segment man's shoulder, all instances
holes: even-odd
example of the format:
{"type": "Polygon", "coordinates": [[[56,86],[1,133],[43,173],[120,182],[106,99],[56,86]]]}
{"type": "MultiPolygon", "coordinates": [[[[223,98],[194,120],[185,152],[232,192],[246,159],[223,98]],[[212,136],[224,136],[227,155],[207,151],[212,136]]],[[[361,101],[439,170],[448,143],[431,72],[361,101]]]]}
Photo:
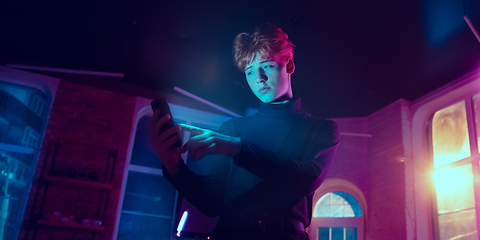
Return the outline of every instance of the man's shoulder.
{"type": "Polygon", "coordinates": [[[322,124],[329,125],[337,125],[337,124],[334,120],[327,118],[320,118],[312,115],[306,112],[302,112],[304,113],[298,116],[303,120],[304,121],[305,121],[317,124],[324,125],[322,124]]]}
{"type": "Polygon", "coordinates": [[[234,117],[222,123],[221,127],[220,128],[220,132],[226,134],[231,135],[235,135],[244,120],[245,117],[234,117]]]}
{"type": "Polygon", "coordinates": [[[315,131],[325,136],[329,136],[330,140],[331,138],[333,142],[338,142],[340,138],[340,129],[338,123],[331,119],[323,118],[319,118],[315,119],[316,123],[315,124],[315,131]]]}
{"type": "Polygon", "coordinates": [[[340,130],[337,122],[331,119],[327,118],[319,118],[311,115],[307,113],[303,116],[303,118],[304,124],[314,128],[317,131],[328,132],[331,134],[335,135],[339,135],[340,130]]]}
{"type": "Polygon", "coordinates": [[[258,113],[255,113],[255,114],[247,116],[235,117],[228,120],[223,123],[224,124],[238,124],[249,121],[253,120],[258,119],[259,116],[258,113]]]}
{"type": "Polygon", "coordinates": [[[220,132],[223,133],[235,136],[241,134],[242,130],[242,129],[251,127],[252,126],[262,122],[261,118],[259,118],[258,114],[254,114],[252,115],[232,118],[224,122],[223,123],[220,128],[220,132]]]}

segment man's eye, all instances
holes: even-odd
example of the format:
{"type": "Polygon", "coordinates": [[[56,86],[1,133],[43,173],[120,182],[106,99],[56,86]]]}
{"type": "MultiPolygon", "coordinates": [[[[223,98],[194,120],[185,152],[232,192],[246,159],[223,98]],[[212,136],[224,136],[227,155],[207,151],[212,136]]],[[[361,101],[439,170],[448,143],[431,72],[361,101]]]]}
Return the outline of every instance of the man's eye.
{"type": "Polygon", "coordinates": [[[253,74],[253,72],[252,71],[248,71],[247,74],[247,76],[249,76],[253,74]]]}
{"type": "Polygon", "coordinates": [[[272,64],[268,64],[270,65],[266,65],[262,68],[267,69],[272,68],[275,66],[272,64]]]}

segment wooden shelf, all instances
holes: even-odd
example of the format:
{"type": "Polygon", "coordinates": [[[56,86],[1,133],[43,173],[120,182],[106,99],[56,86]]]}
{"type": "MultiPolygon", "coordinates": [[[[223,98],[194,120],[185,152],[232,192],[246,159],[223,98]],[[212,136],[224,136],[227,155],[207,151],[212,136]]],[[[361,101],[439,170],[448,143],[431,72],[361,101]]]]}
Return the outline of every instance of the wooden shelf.
{"type": "Polygon", "coordinates": [[[104,184],[102,183],[85,181],[73,179],[68,178],[51,176],[47,176],[46,180],[49,182],[54,183],[59,185],[70,186],[74,186],[86,188],[96,188],[110,190],[113,186],[109,184],[104,184]]]}
{"type": "Polygon", "coordinates": [[[36,224],[37,223],[39,225],[55,227],[72,228],[90,230],[98,231],[102,231],[106,228],[105,227],[101,226],[87,226],[77,223],[66,223],[56,222],[52,222],[41,220],[37,220],[36,224]]]}

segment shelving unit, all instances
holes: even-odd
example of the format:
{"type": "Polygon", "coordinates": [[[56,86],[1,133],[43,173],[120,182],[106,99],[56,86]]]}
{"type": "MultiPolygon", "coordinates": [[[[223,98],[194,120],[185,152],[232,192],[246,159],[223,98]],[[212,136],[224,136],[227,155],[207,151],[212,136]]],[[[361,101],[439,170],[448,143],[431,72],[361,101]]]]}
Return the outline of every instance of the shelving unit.
{"type": "MultiPolygon", "coordinates": [[[[55,149],[49,175],[42,178],[45,184],[45,189],[40,207],[40,214],[42,214],[35,223],[35,230],[33,239],[37,239],[37,234],[40,228],[67,229],[71,229],[74,236],[80,231],[85,236],[89,231],[91,234],[91,240],[98,238],[99,233],[100,233],[106,229],[103,225],[84,225],[75,221],[76,222],[61,222],[57,220],[53,221],[43,218],[45,202],[46,203],[47,195],[57,193],[58,195],[62,188],[66,188],[78,190],[77,193],[88,194],[92,194],[92,200],[95,196],[99,197],[97,202],[93,203],[91,214],[96,214],[93,218],[104,222],[111,190],[112,189],[113,171],[116,162],[117,152],[109,151],[108,160],[105,170],[105,174],[103,178],[103,182],[90,181],[86,179],[78,179],[66,177],[54,176],[55,172],[53,170],[56,153],[60,147],[60,143],[58,141],[55,145],[55,149]],[[109,175],[110,177],[107,184],[107,177],[109,168],[111,170],[109,175]],[[109,162],[113,159],[113,165],[109,162]],[[55,185],[55,189],[51,187],[55,185]]],[[[61,202],[62,206],[71,206],[75,204],[75,219],[81,218],[78,214],[83,212],[79,211],[77,207],[85,203],[79,202],[64,201],[56,199],[61,202]]]]}
{"type": "Polygon", "coordinates": [[[37,225],[50,226],[55,227],[72,228],[89,230],[102,231],[106,228],[102,226],[88,226],[77,223],[67,223],[55,222],[51,222],[43,220],[37,220],[36,223],[37,225]]]}
{"type": "Polygon", "coordinates": [[[109,190],[113,187],[111,186],[113,185],[94,182],[90,182],[81,180],[77,180],[68,178],[51,176],[47,176],[46,179],[48,182],[53,183],[60,186],[69,186],[81,188],[87,188],[91,189],[93,188],[109,190]]]}
{"type": "MultiPolygon", "coordinates": [[[[97,217],[103,221],[105,214],[109,198],[109,193],[112,187],[110,184],[107,184],[95,182],[90,182],[82,180],[71,179],[67,178],[51,176],[48,176],[45,178],[46,182],[46,188],[44,197],[44,201],[46,196],[48,194],[49,186],[53,185],[58,186],[64,188],[74,188],[80,190],[92,190],[100,192],[100,200],[97,207],[97,217]],[[103,213],[101,213],[101,209],[103,209],[103,213]],[[106,197],[103,195],[106,194],[106,197]]],[[[34,239],[36,239],[37,234],[39,227],[46,228],[56,228],[71,229],[75,231],[87,231],[91,231],[91,239],[97,239],[97,234],[105,230],[105,227],[103,226],[84,225],[76,222],[67,222],[65,223],[57,221],[50,221],[41,219],[36,221],[36,226],[35,230],[34,239]]],[[[42,210],[45,203],[46,202],[42,202],[42,210]]],[[[67,204],[75,204],[73,203],[64,203],[67,204]]],[[[75,235],[75,232],[71,233],[75,235]]]]}

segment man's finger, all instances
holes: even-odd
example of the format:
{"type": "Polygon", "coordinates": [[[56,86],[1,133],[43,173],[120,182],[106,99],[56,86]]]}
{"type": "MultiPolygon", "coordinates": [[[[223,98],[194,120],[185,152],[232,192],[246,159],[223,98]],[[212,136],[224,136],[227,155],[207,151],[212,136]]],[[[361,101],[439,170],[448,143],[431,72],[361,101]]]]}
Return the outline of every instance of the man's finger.
{"type": "Polygon", "coordinates": [[[193,146],[198,144],[198,143],[203,141],[205,138],[200,135],[199,135],[191,138],[185,143],[181,150],[182,153],[184,153],[188,150],[193,146]]]}
{"type": "Polygon", "coordinates": [[[177,124],[179,125],[186,131],[190,132],[197,135],[203,134],[206,130],[201,128],[185,124],[177,124]]]}
{"type": "MultiPolygon", "coordinates": [[[[190,147],[191,146],[192,146],[195,140],[193,139],[189,139],[183,146],[181,150],[181,153],[185,153],[190,147]]],[[[183,127],[182,128],[183,130],[183,127]]]]}
{"type": "Polygon", "coordinates": [[[208,154],[215,153],[216,153],[217,150],[216,149],[218,145],[216,143],[212,142],[207,142],[205,143],[209,146],[206,146],[197,150],[195,153],[195,158],[193,158],[197,160],[203,157],[208,154]]]}
{"type": "Polygon", "coordinates": [[[168,129],[164,132],[157,136],[156,137],[158,142],[162,144],[164,144],[165,141],[175,135],[177,135],[179,138],[180,127],[178,126],[176,126],[169,129],[168,129]]]}
{"type": "MultiPolygon", "coordinates": [[[[170,137],[171,138],[166,139],[162,145],[162,147],[164,147],[167,151],[171,149],[169,148],[178,141],[180,141],[180,136],[177,134],[170,137]]],[[[177,150],[175,151],[178,151],[179,147],[175,149],[177,150]]]]}
{"type": "Polygon", "coordinates": [[[157,109],[157,111],[155,111],[153,117],[152,116],[151,123],[152,129],[154,129],[154,127],[157,121],[159,120],[160,110],[157,109]]]}
{"type": "Polygon", "coordinates": [[[198,145],[198,143],[209,142],[211,142],[215,140],[215,134],[212,133],[212,131],[207,131],[202,134],[191,137],[187,142],[188,143],[186,148],[190,149],[193,146],[198,145]]]}
{"type": "Polygon", "coordinates": [[[170,119],[170,115],[166,114],[167,115],[162,116],[158,121],[154,122],[153,129],[154,133],[158,135],[159,133],[160,135],[160,130],[163,125],[170,119]]]}
{"type": "Polygon", "coordinates": [[[215,143],[210,143],[208,142],[209,145],[205,147],[203,147],[197,150],[194,155],[193,159],[197,160],[208,154],[216,152],[215,151],[215,149],[214,149],[216,145],[215,143]]]}
{"type": "Polygon", "coordinates": [[[197,160],[203,156],[207,153],[211,153],[210,152],[209,148],[214,145],[214,139],[213,137],[209,137],[207,138],[202,138],[196,139],[194,143],[189,147],[189,153],[192,158],[196,160],[197,160]]]}

